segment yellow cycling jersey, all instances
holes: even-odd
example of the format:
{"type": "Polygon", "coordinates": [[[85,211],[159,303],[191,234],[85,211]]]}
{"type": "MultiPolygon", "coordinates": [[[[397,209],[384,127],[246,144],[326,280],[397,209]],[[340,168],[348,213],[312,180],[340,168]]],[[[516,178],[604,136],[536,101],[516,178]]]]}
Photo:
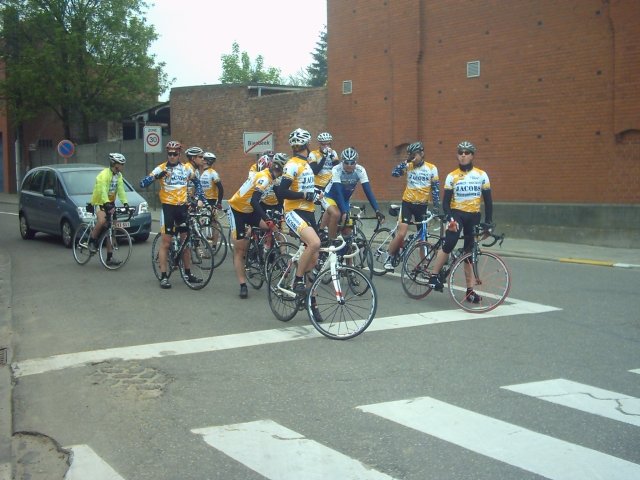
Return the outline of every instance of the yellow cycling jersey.
{"type": "Polygon", "coordinates": [[[414,167],[413,163],[409,162],[407,166],[407,184],[402,197],[402,200],[410,203],[425,204],[429,201],[431,193],[431,188],[433,183],[439,181],[437,167],[432,164],[425,162],[418,167],[414,167]]]}
{"type": "Polygon", "coordinates": [[[271,206],[275,206],[279,204],[278,199],[276,195],[275,190],[279,185],[282,177],[277,177],[262,195],[260,201],[265,204],[271,206]]]}
{"type": "Polygon", "coordinates": [[[219,193],[217,183],[220,182],[220,176],[213,168],[209,167],[202,172],[199,179],[205,196],[207,199],[214,200],[218,200],[219,193]]]}
{"type": "MultiPolygon", "coordinates": [[[[332,150],[320,171],[315,176],[315,185],[322,188],[326,187],[332,177],[332,167],[334,166],[334,162],[338,162],[338,154],[333,150],[332,150]]],[[[320,162],[323,156],[322,152],[318,149],[313,151],[309,155],[308,160],[308,164],[320,162]]]]}
{"type": "MultiPolygon", "coordinates": [[[[295,192],[310,193],[314,193],[314,174],[306,159],[295,156],[288,160],[284,167],[282,179],[290,179],[292,182],[289,189],[295,192]]],[[[284,199],[284,211],[287,212],[294,210],[315,211],[315,206],[312,201],[308,201],[303,198],[301,199],[284,199]]]]}
{"type": "Polygon", "coordinates": [[[444,188],[447,190],[453,190],[451,205],[451,209],[472,213],[480,212],[482,191],[490,189],[490,184],[488,176],[484,171],[474,167],[470,171],[465,172],[458,168],[447,176],[444,188]]]}
{"type": "Polygon", "coordinates": [[[127,203],[127,197],[124,188],[124,183],[122,173],[113,174],[112,168],[106,168],[97,175],[91,201],[92,205],[102,205],[108,202],[115,202],[116,196],[117,195],[123,203],[127,203]]]}
{"type": "Polygon", "coordinates": [[[196,177],[196,173],[191,164],[186,164],[178,163],[174,166],[166,162],[159,165],[153,169],[150,175],[155,176],[166,170],[168,174],[159,180],[160,189],[159,193],[159,197],[162,204],[177,205],[182,205],[187,203],[187,195],[188,185],[191,179],[196,177]]]}
{"type": "Polygon", "coordinates": [[[257,173],[258,173],[257,167],[257,163],[253,163],[250,168],[249,171],[248,176],[251,177],[257,173]]]}
{"type": "Polygon", "coordinates": [[[250,202],[255,191],[257,190],[263,193],[273,184],[273,178],[269,169],[267,169],[256,173],[254,176],[250,177],[245,181],[237,192],[228,201],[229,205],[236,211],[246,213],[252,213],[254,210],[250,202]]]}

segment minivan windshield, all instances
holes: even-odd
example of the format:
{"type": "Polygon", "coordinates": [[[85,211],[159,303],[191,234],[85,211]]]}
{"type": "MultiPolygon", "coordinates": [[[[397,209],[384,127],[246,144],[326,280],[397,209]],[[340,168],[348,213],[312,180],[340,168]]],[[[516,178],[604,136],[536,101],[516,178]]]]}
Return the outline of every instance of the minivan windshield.
{"type": "MultiPolygon", "coordinates": [[[[65,172],[61,173],[69,195],[89,195],[93,193],[96,177],[101,170],[99,169],[81,170],[65,172]]],[[[129,192],[134,190],[125,180],[124,185],[125,191],[129,192]]]]}

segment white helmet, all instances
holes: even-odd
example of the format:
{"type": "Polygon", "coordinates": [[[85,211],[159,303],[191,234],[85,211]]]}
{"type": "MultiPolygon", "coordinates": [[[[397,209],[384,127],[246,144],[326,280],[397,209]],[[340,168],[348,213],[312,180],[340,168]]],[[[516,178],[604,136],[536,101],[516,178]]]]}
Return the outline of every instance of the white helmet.
{"type": "Polygon", "coordinates": [[[317,137],[318,142],[325,143],[332,142],[332,136],[330,133],[326,132],[321,132],[317,137]]]}
{"type": "Polygon", "coordinates": [[[110,152],[109,157],[110,162],[115,163],[117,163],[123,165],[126,163],[126,159],[123,154],[117,153],[111,153],[110,152]]]}
{"type": "Polygon", "coordinates": [[[342,151],[340,155],[342,162],[346,165],[355,165],[358,159],[359,155],[357,151],[352,147],[348,147],[342,151]]]}
{"type": "Polygon", "coordinates": [[[217,157],[216,156],[213,152],[206,152],[202,155],[204,156],[204,160],[210,165],[214,163],[215,162],[217,157]]]}
{"type": "Polygon", "coordinates": [[[292,146],[303,146],[308,144],[311,138],[310,132],[300,128],[298,128],[289,134],[289,144],[292,146]]]}

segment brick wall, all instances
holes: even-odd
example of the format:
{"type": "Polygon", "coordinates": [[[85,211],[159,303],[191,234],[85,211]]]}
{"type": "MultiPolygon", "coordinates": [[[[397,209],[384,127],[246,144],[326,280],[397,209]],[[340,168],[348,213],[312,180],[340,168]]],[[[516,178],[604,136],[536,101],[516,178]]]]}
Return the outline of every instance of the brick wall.
{"type": "Polygon", "coordinates": [[[257,159],[255,154],[245,155],[243,147],[243,131],[274,131],[274,149],[289,154],[288,135],[294,128],[302,127],[315,134],[326,129],[326,89],[320,88],[256,96],[256,90],[250,90],[245,86],[219,85],[204,86],[174,88],[171,92],[171,112],[172,138],[181,142],[186,146],[197,145],[214,152],[217,157],[216,168],[221,175],[225,191],[225,198],[229,198],[240,186],[246,178],[249,167],[257,159]]]}
{"type": "Polygon", "coordinates": [[[329,79],[327,97],[328,126],[340,143],[357,146],[379,198],[398,199],[404,184],[390,177],[390,168],[403,154],[406,144],[419,138],[425,142],[427,159],[438,166],[442,180],[456,165],[456,143],[465,138],[479,146],[475,164],[489,173],[496,200],[517,202],[640,203],[640,51],[637,41],[637,26],[640,22],[640,2],[633,0],[606,1],[596,0],[551,1],[517,0],[499,2],[487,0],[328,0],[329,79]],[[479,60],[481,65],[479,78],[466,78],[466,62],[479,60]],[[353,94],[342,95],[342,80],[353,80],[353,94]]]}

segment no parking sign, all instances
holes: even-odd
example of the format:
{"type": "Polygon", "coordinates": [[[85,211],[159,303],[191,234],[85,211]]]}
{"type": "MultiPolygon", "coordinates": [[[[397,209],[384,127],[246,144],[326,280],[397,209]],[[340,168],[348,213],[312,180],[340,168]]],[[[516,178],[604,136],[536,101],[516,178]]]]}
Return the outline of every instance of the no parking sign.
{"type": "Polygon", "coordinates": [[[145,126],[143,130],[144,144],[144,153],[158,153],[162,152],[162,134],[160,126],[145,126]]]}

